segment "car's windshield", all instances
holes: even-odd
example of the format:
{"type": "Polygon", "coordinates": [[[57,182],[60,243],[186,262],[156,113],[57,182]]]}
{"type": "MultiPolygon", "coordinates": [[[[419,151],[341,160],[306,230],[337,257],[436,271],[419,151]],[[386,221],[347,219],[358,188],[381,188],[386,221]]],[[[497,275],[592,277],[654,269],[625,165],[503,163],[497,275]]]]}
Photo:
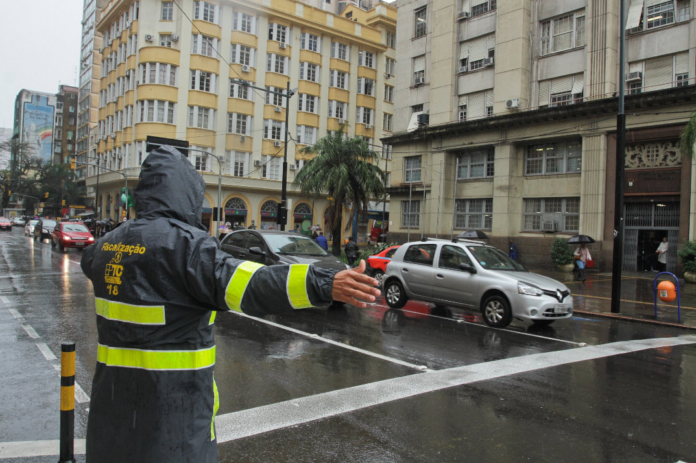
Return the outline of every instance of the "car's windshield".
{"type": "Polygon", "coordinates": [[[84,225],[78,224],[64,224],[63,227],[63,231],[68,232],[89,232],[89,231],[84,225]]]}
{"type": "Polygon", "coordinates": [[[38,222],[38,220],[32,220],[28,223],[32,226],[36,225],[38,222]]]}
{"type": "Polygon", "coordinates": [[[277,253],[283,253],[297,255],[302,255],[325,256],[330,255],[325,250],[318,245],[310,238],[300,235],[265,234],[264,237],[270,248],[277,253]]]}
{"type": "Polygon", "coordinates": [[[55,227],[56,223],[56,221],[50,220],[45,220],[42,222],[42,226],[47,227],[55,227]]]}
{"type": "Polygon", "coordinates": [[[514,261],[501,251],[495,248],[483,246],[467,246],[468,250],[476,259],[483,268],[489,270],[512,271],[527,271],[522,265],[514,261]]]}

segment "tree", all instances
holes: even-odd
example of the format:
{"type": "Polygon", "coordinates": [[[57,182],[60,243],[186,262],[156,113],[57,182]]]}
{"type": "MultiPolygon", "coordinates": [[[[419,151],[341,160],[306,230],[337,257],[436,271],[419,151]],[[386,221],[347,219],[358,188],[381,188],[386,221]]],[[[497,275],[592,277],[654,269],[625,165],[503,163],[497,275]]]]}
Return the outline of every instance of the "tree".
{"type": "Polygon", "coordinates": [[[350,208],[352,217],[359,211],[366,217],[369,199],[380,198],[385,194],[385,174],[374,161],[379,161],[380,155],[372,150],[363,139],[345,137],[345,124],[333,135],[328,135],[322,138],[314,145],[303,148],[300,152],[316,155],[312,160],[308,161],[296,175],[292,185],[306,195],[326,194],[331,200],[330,212],[328,225],[334,236],[332,250],[337,256],[341,251],[341,221],[343,208],[350,208]]]}
{"type": "Polygon", "coordinates": [[[696,110],[691,115],[689,120],[682,133],[680,137],[680,149],[682,153],[686,158],[693,159],[694,155],[694,145],[696,142],[696,110]]]}
{"type": "Polygon", "coordinates": [[[10,168],[7,170],[0,171],[0,187],[2,190],[2,207],[6,208],[10,200],[10,192],[15,193],[27,193],[25,190],[27,186],[39,181],[35,174],[43,167],[43,160],[39,157],[35,156],[33,148],[30,143],[21,142],[15,137],[0,143],[0,151],[4,151],[9,152],[11,157],[10,168]]]}

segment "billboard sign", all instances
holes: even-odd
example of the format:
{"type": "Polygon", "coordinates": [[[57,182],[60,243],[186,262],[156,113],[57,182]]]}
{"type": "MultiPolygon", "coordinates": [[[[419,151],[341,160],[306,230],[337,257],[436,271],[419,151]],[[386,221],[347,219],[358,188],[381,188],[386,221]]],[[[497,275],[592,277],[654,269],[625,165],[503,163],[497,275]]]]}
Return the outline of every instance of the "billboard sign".
{"type": "Polygon", "coordinates": [[[45,161],[52,161],[53,145],[54,115],[55,107],[50,105],[47,96],[33,95],[31,102],[25,102],[24,106],[22,130],[22,141],[31,145],[34,150],[34,155],[40,157],[45,161]]]}

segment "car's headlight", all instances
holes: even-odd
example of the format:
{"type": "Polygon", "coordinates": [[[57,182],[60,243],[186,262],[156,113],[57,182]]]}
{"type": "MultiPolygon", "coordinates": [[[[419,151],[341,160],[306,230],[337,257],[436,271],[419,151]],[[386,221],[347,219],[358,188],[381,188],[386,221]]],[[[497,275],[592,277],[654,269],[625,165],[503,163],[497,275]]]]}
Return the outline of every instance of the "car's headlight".
{"type": "Polygon", "coordinates": [[[518,290],[519,294],[529,295],[534,296],[539,296],[543,295],[543,291],[539,288],[523,281],[518,281],[518,290]]]}
{"type": "Polygon", "coordinates": [[[66,237],[65,235],[64,240],[71,240],[71,238],[67,236],[66,237]]]}

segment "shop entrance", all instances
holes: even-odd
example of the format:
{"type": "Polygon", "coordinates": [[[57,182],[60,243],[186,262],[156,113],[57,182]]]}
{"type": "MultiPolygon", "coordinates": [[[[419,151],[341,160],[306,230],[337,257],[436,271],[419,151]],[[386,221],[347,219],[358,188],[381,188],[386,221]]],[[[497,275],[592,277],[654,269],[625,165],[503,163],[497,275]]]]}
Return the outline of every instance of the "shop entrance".
{"type": "Polygon", "coordinates": [[[625,225],[623,270],[630,271],[649,271],[653,269],[658,270],[656,251],[664,237],[668,237],[667,271],[672,272],[676,270],[679,233],[679,202],[660,202],[647,202],[625,203],[625,225]]]}

